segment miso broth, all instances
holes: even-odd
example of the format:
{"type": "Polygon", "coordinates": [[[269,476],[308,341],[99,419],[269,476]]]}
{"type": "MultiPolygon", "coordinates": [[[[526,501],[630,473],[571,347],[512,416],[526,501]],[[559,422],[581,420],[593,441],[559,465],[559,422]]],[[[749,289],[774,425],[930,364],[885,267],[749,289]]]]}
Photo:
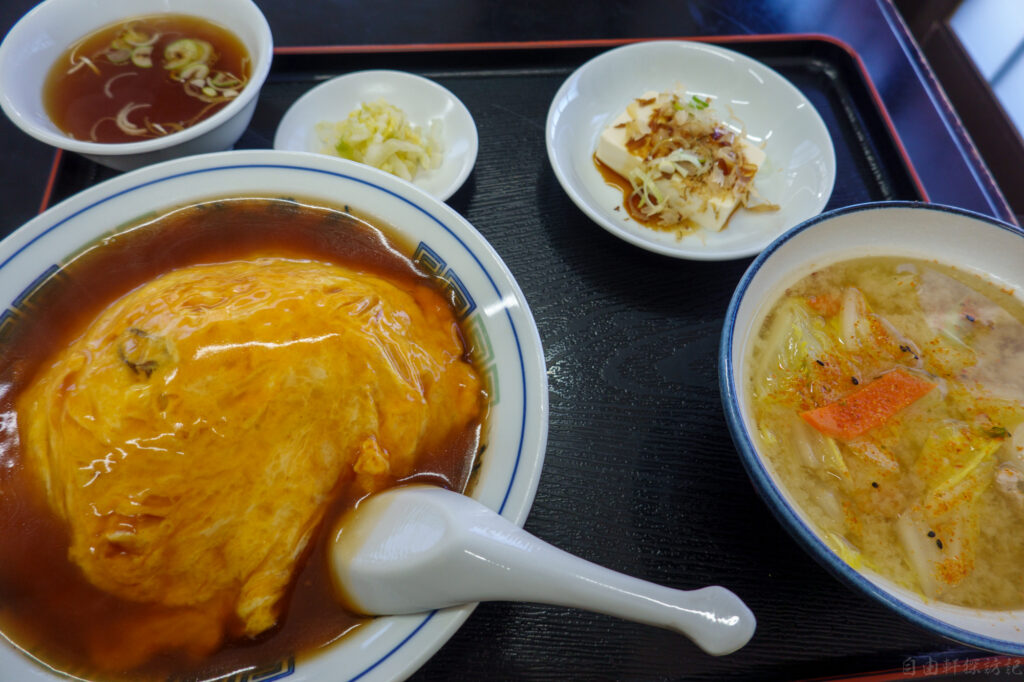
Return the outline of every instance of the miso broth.
{"type": "Polygon", "coordinates": [[[749,353],[746,389],[750,393],[759,447],[800,509],[811,518],[825,542],[852,567],[870,569],[929,598],[970,607],[1008,610],[1024,606],[1024,306],[1013,294],[975,276],[935,262],[889,257],[853,259],[817,270],[784,292],[768,313],[749,353]]]}

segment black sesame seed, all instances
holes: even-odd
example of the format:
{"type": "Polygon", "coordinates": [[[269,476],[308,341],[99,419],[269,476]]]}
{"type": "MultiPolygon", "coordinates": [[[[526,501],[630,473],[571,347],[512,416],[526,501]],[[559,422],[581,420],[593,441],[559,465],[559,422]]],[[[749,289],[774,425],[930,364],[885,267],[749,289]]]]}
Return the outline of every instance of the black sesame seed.
{"type": "Polygon", "coordinates": [[[872,487],[877,488],[879,487],[879,484],[876,482],[872,482],[872,487]]]}
{"type": "Polygon", "coordinates": [[[973,322],[976,320],[975,319],[972,315],[966,314],[965,317],[969,322],[973,322]]]}
{"type": "Polygon", "coordinates": [[[820,365],[821,366],[825,366],[825,364],[824,362],[820,360],[816,360],[816,363],[820,365]]]}
{"type": "Polygon", "coordinates": [[[936,534],[934,531],[929,531],[927,535],[931,538],[934,538],[936,534]]]}
{"type": "Polygon", "coordinates": [[[859,384],[859,380],[855,377],[851,377],[851,380],[854,385],[858,385],[859,384]]]}
{"type": "Polygon", "coordinates": [[[941,540],[942,539],[936,539],[936,544],[939,549],[941,549],[943,548],[943,544],[941,540]]]}

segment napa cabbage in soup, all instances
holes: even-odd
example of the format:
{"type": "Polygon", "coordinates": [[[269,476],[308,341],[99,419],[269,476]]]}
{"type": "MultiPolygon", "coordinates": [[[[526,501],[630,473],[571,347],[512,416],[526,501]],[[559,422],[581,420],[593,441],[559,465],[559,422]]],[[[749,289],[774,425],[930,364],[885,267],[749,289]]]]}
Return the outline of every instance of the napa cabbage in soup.
{"type": "Polygon", "coordinates": [[[873,570],[930,598],[968,607],[1006,609],[1024,606],[1024,362],[1024,305],[1011,292],[950,267],[920,260],[874,257],[844,261],[814,272],[784,292],[767,315],[751,350],[747,380],[760,448],[800,508],[811,518],[828,545],[851,566],[873,570]]]}

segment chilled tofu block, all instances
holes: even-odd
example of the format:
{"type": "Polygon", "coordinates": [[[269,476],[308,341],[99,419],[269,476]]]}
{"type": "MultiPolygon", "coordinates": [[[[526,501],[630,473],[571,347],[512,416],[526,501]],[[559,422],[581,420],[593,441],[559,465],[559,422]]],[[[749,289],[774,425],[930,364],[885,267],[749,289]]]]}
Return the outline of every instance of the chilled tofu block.
{"type": "MultiPolygon", "coordinates": [[[[724,228],[729,218],[738,206],[739,200],[732,192],[721,190],[706,201],[699,197],[692,198],[689,203],[692,208],[690,218],[696,226],[702,229],[718,232],[724,228]]],[[[760,167],[765,158],[765,153],[745,140],[741,140],[738,144],[742,149],[745,160],[754,165],[760,167]]]]}
{"type": "Polygon", "coordinates": [[[631,153],[627,147],[628,137],[627,126],[632,120],[645,121],[649,120],[654,110],[654,101],[658,93],[654,92],[648,92],[639,97],[640,101],[650,101],[649,105],[637,106],[635,118],[628,110],[619,115],[601,134],[596,153],[597,158],[612,170],[622,176],[627,178],[630,171],[640,166],[643,159],[631,153]]]}
{"type": "Polygon", "coordinates": [[[692,207],[689,218],[697,227],[709,231],[717,232],[723,229],[728,219],[735,210],[739,201],[731,194],[723,194],[706,200],[699,198],[690,199],[689,204],[692,207]]]}
{"type": "MultiPolygon", "coordinates": [[[[645,93],[630,107],[611,122],[600,135],[596,152],[596,158],[617,174],[629,179],[630,172],[640,167],[644,161],[643,157],[630,151],[628,146],[630,130],[637,128],[628,124],[635,121],[643,128],[656,110],[657,92],[651,91],[645,93]]],[[[721,231],[740,202],[734,193],[713,184],[712,175],[704,174],[707,189],[698,196],[692,196],[685,201],[686,207],[683,212],[696,228],[712,231],[721,231]]],[[[764,151],[741,138],[736,144],[741,148],[745,161],[759,168],[766,158],[764,151]]]]}

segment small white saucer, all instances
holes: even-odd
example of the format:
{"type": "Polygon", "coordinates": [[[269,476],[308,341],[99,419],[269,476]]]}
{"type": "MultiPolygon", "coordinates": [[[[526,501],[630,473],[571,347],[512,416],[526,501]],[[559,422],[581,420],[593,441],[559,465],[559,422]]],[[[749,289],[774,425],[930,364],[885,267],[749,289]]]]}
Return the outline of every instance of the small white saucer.
{"type": "Polygon", "coordinates": [[[478,150],[478,135],[474,119],[461,101],[448,90],[432,80],[405,72],[385,70],[367,70],[336,77],[313,88],[295,101],[282,118],[276,131],[273,146],[275,150],[320,152],[320,143],[314,127],[322,121],[341,121],[362,104],[382,98],[403,111],[411,124],[427,129],[432,120],[441,119],[441,134],[444,146],[444,160],[438,169],[420,170],[411,182],[442,201],[447,199],[465,182],[475,163],[478,150]]]}
{"type": "Polygon", "coordinates": [[[605,52],[579,67],[558,90],[550,107],[546,127],[546,146],[553,171],[570,198],[594,221],[613,234],[642,248],[674,257],[698,260],[725,260],[755,255],[784,231],[821,212],[831,195],[837,169],[832,141],[819,114],[799,90],[772,69],[737,52],[698,42],[680,41],[650,41],[631,44],[605,52]],[[744,131],[752,143],[763,148],[768,157],[755,178],[755,187],[762,198],[780,206],[778,211],[756,213],[739,208],[721,233],[696,232],[679,239],[673,234],[653,230],[631,220],[622,208],[622,192],[606,183],[592,160],[601,131],[635,99],[647,91],[671,91],[680,86],[703,97],[712,97],[714,110],[733,128],[744,131]]]}

